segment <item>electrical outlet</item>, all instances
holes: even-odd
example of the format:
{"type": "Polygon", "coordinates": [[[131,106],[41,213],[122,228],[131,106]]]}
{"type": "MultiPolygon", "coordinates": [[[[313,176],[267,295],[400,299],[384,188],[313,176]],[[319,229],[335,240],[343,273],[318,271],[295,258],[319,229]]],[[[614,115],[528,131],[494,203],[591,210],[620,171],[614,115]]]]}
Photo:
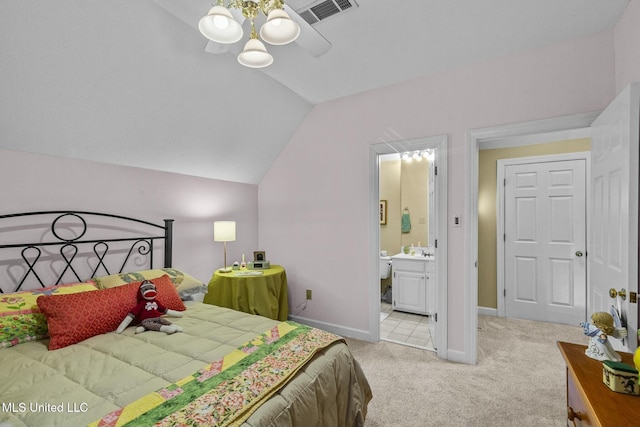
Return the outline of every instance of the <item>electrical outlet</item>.
{"type": "Polygon", "coordinates": [[[311,289],[307,289],[306,292],[306,299],[308,300],[312,300],[312,291],[311,289]]]}

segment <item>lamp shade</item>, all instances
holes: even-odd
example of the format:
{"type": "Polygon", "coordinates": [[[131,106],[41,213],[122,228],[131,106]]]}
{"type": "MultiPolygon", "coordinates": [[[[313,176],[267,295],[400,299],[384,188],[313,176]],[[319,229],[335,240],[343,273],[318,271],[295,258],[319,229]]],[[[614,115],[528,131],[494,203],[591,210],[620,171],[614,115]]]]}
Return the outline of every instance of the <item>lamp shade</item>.
{"type": "Polygon", "coordinates": [[[222,242],[235,241],[236,239],[236,221],[214,221],[214,241],[222,242]]]}
{"type": "Polygon", "coordinates": [[[262,68],[268,66],[273,62],[273,58],[267,51],[263,43],[256,39],[252,38],[246,43],[243,51],[238,56],[238,61],[243,65],[252,68],[262,68]]]}
{"type": "Polygon", "coordinates": [[[300,28],[298,24],[290,18],[288,14],[283,9],[273,9],[268,15],[266,23],[260,28],[260,37],[266,42],[273,45],[283,45],[294,41],[300,33],[300,28]]]}
{"type": "Polygon", "coordinates": [[[239,41],[243,35],[243,31],[240,24],[234,20],[229,10],[222,6],[217,5],[211,8],[207,15],[200,19],[198,27],[201,33],[206,37],[214,42],[230,44],[239,41]]]}

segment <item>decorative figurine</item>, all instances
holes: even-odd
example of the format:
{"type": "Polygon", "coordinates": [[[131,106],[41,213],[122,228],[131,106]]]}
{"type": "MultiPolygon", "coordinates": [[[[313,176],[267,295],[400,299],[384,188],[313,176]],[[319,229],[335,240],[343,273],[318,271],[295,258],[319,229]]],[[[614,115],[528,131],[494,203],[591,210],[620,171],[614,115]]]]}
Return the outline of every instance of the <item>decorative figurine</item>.
{"type": "Polygon", "coordinates": [[[610,313],[604,312],[597,312],[592,314],[591,319],[592,323],[582,322],[580,324],[583,328],[584,334],[590,337],[588,348],[585,350],[585,354],[589,357],[600,361],[609,360],[617,362],[621,362],[621,357],[613,348],[608,338],[609,335],[615,338],[621,339],[627,337],[627,329],[614,326],[614,320],[610,313]]]}
{"type": "Polygon", "coordinates": [[[138,293],[138,303],[121,322],[116,331],[118,334],[122,333],[129,324],[136,318],[140,323],[135,332],[141,333],[147,330],[158,331],[164,332],[170,334],[183,331],[182,327],[171,323],[169,320],[161,316],[165,314],[172,317],[183,317],[182,313],[174,310],[168,309],[156,301],[157,290],[153,282],[146,280],[141,283],[138,293]]]}

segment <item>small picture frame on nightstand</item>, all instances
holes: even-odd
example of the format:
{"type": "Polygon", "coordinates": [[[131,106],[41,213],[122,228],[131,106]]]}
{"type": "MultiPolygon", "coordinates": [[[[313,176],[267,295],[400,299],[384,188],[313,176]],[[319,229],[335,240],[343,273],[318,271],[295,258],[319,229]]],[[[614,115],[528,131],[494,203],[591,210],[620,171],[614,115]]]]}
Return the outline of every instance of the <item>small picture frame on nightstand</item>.
{"type": "Polygon", "coordinates": [[[266,260],[266,255],[265,251],[254,251],[254,262],[262,262],[266,260]]]}

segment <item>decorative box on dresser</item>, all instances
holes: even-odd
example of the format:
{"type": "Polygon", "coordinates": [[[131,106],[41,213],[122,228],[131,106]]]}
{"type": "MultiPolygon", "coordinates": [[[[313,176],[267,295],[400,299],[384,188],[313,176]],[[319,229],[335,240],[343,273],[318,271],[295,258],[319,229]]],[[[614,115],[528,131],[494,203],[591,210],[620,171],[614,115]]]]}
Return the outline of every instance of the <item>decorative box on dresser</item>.
{"type": "MultiPolygon", "coordinates": [[[[586,346],[572,343],[558,342],[558,346],[564,358],[566,365],[567,421],[567,426],[640,426],[640,396],[625,394],[612,391],[603,383],[603,363],[585,355],[586,346]]],[[[620,353],[622,357],[622,362],[633,365],[632,355],[628,353],[620,353]]]]}

